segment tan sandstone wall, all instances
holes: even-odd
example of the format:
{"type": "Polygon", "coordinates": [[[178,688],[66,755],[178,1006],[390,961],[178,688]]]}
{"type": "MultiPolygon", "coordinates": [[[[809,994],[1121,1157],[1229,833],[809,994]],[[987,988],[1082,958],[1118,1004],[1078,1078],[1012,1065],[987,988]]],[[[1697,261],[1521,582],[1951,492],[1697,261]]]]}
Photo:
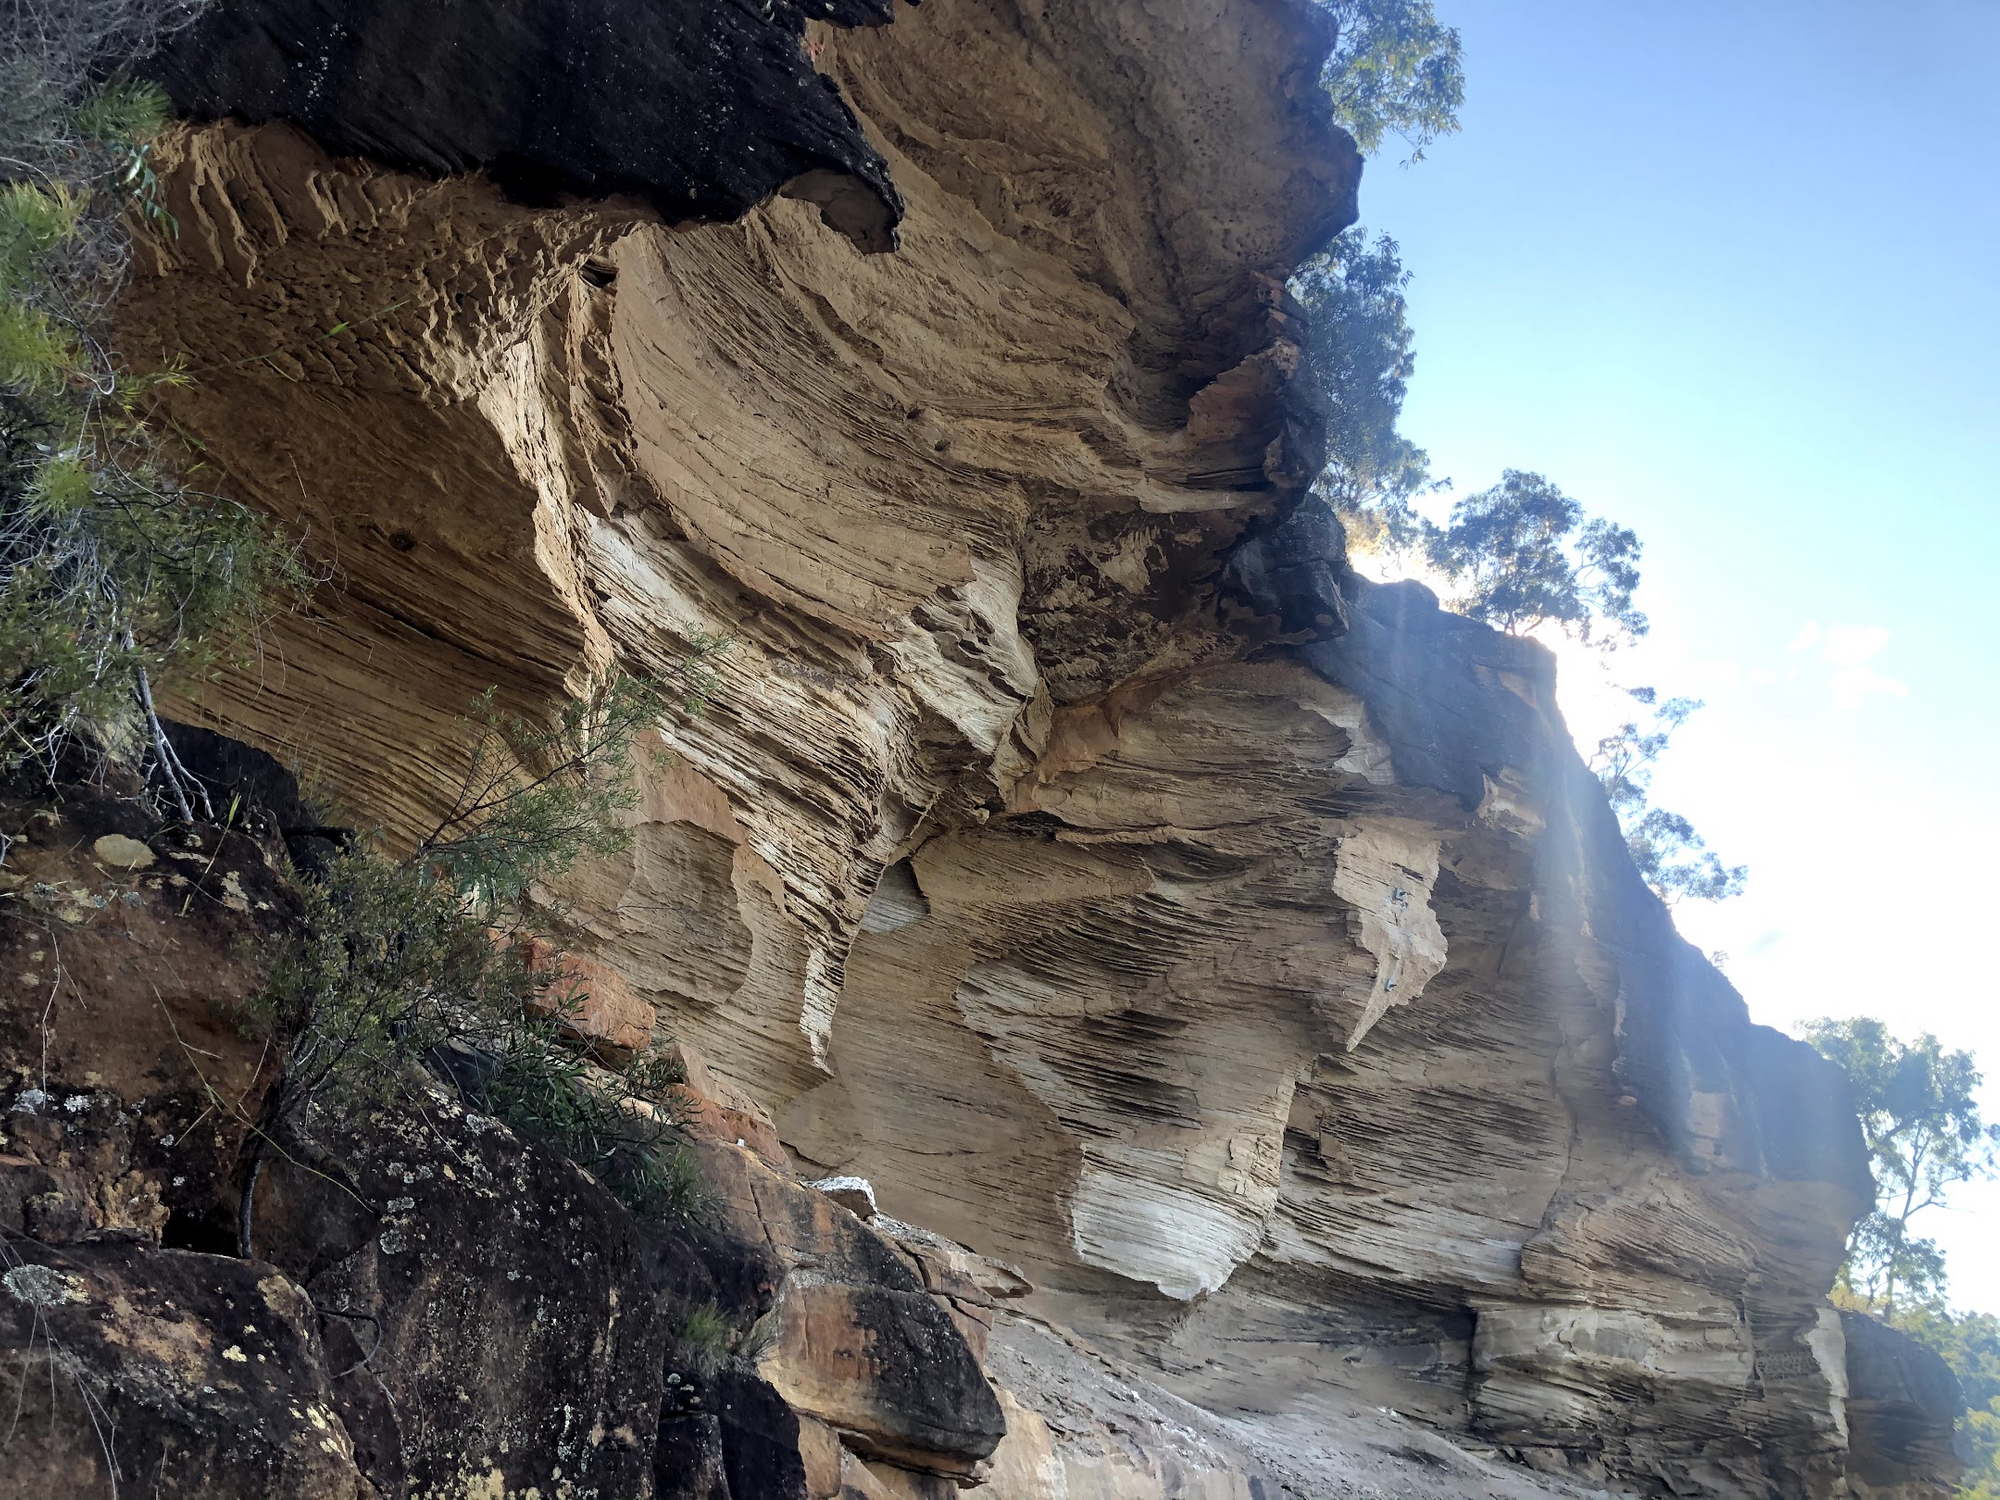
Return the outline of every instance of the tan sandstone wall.
{"type": "MultiPolygon", "coordinates": [[[[666,225],[636,199],[525,209],[478,177],[425,178],[330,154],[287,124],[181,126],[160,151],[179,239],[151,245],[125,316],[129,346],[196,370],[166,409],[218,483],[283,517],[330,573],[309,609],[273,624],[253,665],[205,688],[184,711],[274,749],[361,820],[409,829],[452,777],[460,716],[484,689],[529,712],[607,666],[670,673],[701,640],[729,638],[706,715],[662,726],[673,764],[649,770],[632,849],[567,887],[577,949],[612,966],[724,1075],[764,1100],[802,1163],[871,1178],[885,1210],[1019,1267],[1036,1288],[1025,1310],[1231,1423],[1208,1473],[1283,1472],[1367,1407],[1569,1476],[1710,1493],[1836,1494],[1844,1461],[1840,1335],[1820,1304],[1856,1201],[1853,1177],[1774,1142],[1756,1080],[1654,1026],[1671,1009],[1748,1030],[1732,992],[1648,908],[1567,745],[1544,656],[1350,579],[1304,629],[1232,559],[1297,504],[1316,462],[1286,275],[1352,214],[1360,164],[1316,89],[1327,34],[1309,7],[1266,0],[933,0],[872,31],[809,32],[907,205],[893,253],[866,254],[803,200],[775,197],[733,223],[666,225]],[[1403,728],[1396,631],[1420,631],[1445,712],[1403,728]]],[[[1114,1459],[1050,1398],[1003,1453],[1004,1494],[1249,1494],[1161,1475],[1121,1488],[1080,1477],[1114,1459]]],[[[1020,1383],[1053,1360],[1023,1323],[1020,1383]]]]}

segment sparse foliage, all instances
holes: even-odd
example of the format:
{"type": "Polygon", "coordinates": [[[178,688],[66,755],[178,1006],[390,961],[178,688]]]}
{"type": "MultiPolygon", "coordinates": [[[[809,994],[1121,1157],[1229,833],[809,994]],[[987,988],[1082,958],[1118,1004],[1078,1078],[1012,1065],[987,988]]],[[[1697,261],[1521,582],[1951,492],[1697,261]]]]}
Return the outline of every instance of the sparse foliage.
{"type": "Polygon", "coordinates": [[[673,1317],[673,1331],[681,1356],[704,1372],[712,1372],[727,1356],[732,1328],[728,1319],[714,1299],[682,1305],[673,1317]]]}
{"type": "Polygon", "coordinates": [[[643,1217],[691,1222],[707,1212],[708,1194],[693,1157],[682,1148],[673,1127],[683,1119],[674,1087],[687,1079],[665,1054],[648,1052],[622,1073],[597,1068],[564,1031],[561,1017],[509,1012],[487,1036],[468,1038],[489,1050],[492,1070],[467,1090],[473,1102],[526,1136],[546,1143],[592,1173],[630,1209],[643,1217]]]}
{"type": "Polygon", "coordinates": [[[1388,135],[1398,136],[1412,149],[1408,162],[1421,160],[1427,145],[1459,128],[1458,111],[1465,97],[1461,39],[1457,30],[1439,23],[1431,0],[1319,0],[1338,25],[1338,40],[1325,68],[1324,81],[1332,97],[1338,122],[1351,133],[1363,155],[1375,155],[1388,135]]]}
{"type": "MultiPolygon", "coordinates": [[[[392,861],[373,840],[345,850],[307,890],[304,928],[275,962],[260,1003],[287,1045],[284,1068],[267,1107],[267,1131],[304,1128],[315,1105],[349,1113],[409,1094],[425,1064],[448,1071],[475,1104],[579,1161],[639,1213],[681,1218],[700,1212],[703,1195],[691,1161],[676,1143],[673,1085],[684,1080],[665,1056],[643,1053],[622,1076],[595,1066],[561,1023],[577,997],[563,991],[559,968],[534,964],[522,912],[531,888],[586,855],[615,852],[630,840],[615,815],[635,803],[634,740],[671,710],[699,711],[708,679],[705,660],[723,646],[706,642],[673,688],[623,679],[602,683],[540,729],[483,701],[469,731],[468,769],[452,809],[404,860],[392,861]]],[[[249,1249],[249,1192],[246,1188],[241,1238],[249,1249]]]]}
{"type": "MultiPolygon", "coordinates": [[[[0,0],[0,179],[56,190],[109,186],[121,197],[148,200],[149,134],[158,126],[164,102],[157,91],[125,81],[124,71],[199,16],[212,0],[0,0]]],[[[93,224],[94,238],[85,247],[105,251],[104,261],[122,265],[123,247],[118,227],[107,218],[93,224]]]]}
{"type": "Polygon", "coordinates": [[[188,792],[154,712],[153,688],[163,675],[198,673],[232,631],[252,624],[273,592],[302,579],[295,562],[248,509],[184,485],[139,415],[146,394],[178,374],[133,375],[106,342],[107,311],[123,280],[132,215],[171,233],[172,222],[158,199],[148,140],[165,118],[165,96],[114,73],[200,9],[181,0],[0,0],[0,727],[0,770],[37,760],[51,767],[79,735],[101,753],[149,765],[191,819],[188,792]]]}
{"type": "Polygon", "coordinates": [[[498,709],[491,690],[481,699],[470,722],[472,745],[452,803],[410,854],[410,863],[426,869],[455,890],[479,912],[489,916],[518,904],[531,885],[561,871],[582,855],[614,853],[629,841],[616,816],[636,805],[637,789],[628,764],[638,736],[671,710],[698,717],[714,687],[710,659],[727,646],[722,640],[698,636],[676,682],[668,685],[617,677],[562,705],[551,724],[538,725],[498,709]]]}
{"type": "Polygon", "coordinates": [[[1613,807],[1623,815],[1630,809],[1642,808],[1647,804],[1653,770],[1675,733],[1704,703],[1688,697],[1674,697],[1661,702],[1655,688],[1645,686],[1624,690],[1637,703],[1653,711],[1644,726],[1636,719],[1625,722],[1615,732],[1601,739],[1590,761],[1613,807]]]}
{"type": "MultiPolygon", "coordinates": [[[[1443,526],[1418,513],[1413,501],[1444,486],[1431,478],[1428,457],[1397,429],[1415,358],[1403,290],[1408,280],[1393,240],[1352,229],[1301,270],[1292,287],[1310,317],[1306,365],[1327,416],[1328,462],[1313,491],[1336,511],[1354,549],[1400,559],[1436,577],[1453,609],[1514,633],[1554,625],[1585,641],[1610,648],[1648,632],[1648,621],[1635,604],[1641,546],[1633,531],[1593,517],[1542,476],[1508,469],[1500,484],[1457,503],[1443,526]]],[[[1718,900],[1741,894],[1745,867],[1724,865],[1685,817],[1650,805],[1646,793],[1653,763],[1696,702],[1676,698],[1658,708],[1649,726],[1630,721],[1600,743],[1593,761],[1617,811],[1632,857],[1649,884],[1666,900],[1718,900]]],[[[1652,707],[1653,689],[1641,688],[1633,696],[1652,707]]]]}
{"type": "MultiPolygon", "coordinates": [[[[1648,633],[1648,619],[1635,605],[1641,545],[1634,531],[1594,516],[1540,474],[1506,469],[1499,484],[1457,502],[1442,526],[1418,510],[1414,502],[1449,485],[1432,477],[1428,456],[1398,429],[1416,357],[1405,292],[1410,279],[1394,240],[1353,227],[1304,265],[1290,285],[1308,316],[1306,370],[1326,416],[1328,459],[1313,492],[1337,513],[1354,551],[1384,555],[1436,581],[1449,608],[1516,634],[1552,627],[1607,650],[1648,633]]],[[[1328,72],[1351,128],[1371,151],[1385,130],[1413,124],[1416,146],[1455,126],[1462,91],[1456,35],[1438,26],[1429,7],[1388,0],[1348,0],[1334,7],[1342,22],[1342,43],[1328,72]],[[1390,120],[1378,106],[1398,76],[1413,81],[1390,120]]],[[[1646,792],[1653,763],[1695,703],[1676,698],[1659,707],[1650,726],[1630,722],[1600,743],[1593,761],[1619,816],[1630,854],[1649,885],[1667,901],[1724,899],[1742,893],[1745,867],[1724,865],[1684,816],[1650,805],[1646,792]]],[[[1638,689],[1633,696],[1652,707],[1652,689],[1638,689]]]]}
{"type": "Polygon", "coordinates": [[[1686,818],[1661,808],[1649,807],[1626,829],[1627,847],[1642,877],[1670,906],[1682,900],[1719,901],[1742,895],[1747,883],[1747,865],[1725,865],[1686,818]]]}
{"type": "Polygon", "coordinates": [[[2000,1125],[1983,1122],[1976,1097],[1981,1078],[1970,1052],[1948,1050],[1928,1032],[1906,1045],[1875,1018],[1860,1017],[1843,1020],[1821,1019],[1800,1028],[1805,1039],[1849,1073],[1878,1192],[1874,1210],[1856,1227],[1840,1277],[1841,1286],[1864,1306],[1889,1316],[1908,1306],[1940,1308],[1946,1279],[1944,1261],[1935,1243],[1911,1232],[1914,1217],[1943,1203],[1957,1183],[1993,1175],[2000,1160],[2000,1125]]]}
{"type": "Polygon", "coordinates": [[[1748,878],[1746,865],[1725,866],[1685,818],[1650,804],[1650,787],[1654,767],[1676,731],[1703,705],[1700,700],[1679,696],[1660,703],[1652,687],[1626,689],[1635,701],[1653,711],[1644,725],[1636,717],[1600,740],[1590,760],[1626,836],[1628,850],[1645,881],[1670,905],[1684,899],[1723,900],[1741,894],[1748,878]]]}
{"type": "Polygon", "coordinates": [[[1301,269],[1291,288],[1309,316],[1306,365],[1327,418],[1328,461],[1313,490],[1335,510],[1355,548],[1402,558],[1442,577],[1453,609],[1516,634],[1552,624],[1586,641],[1611,646],[1646,634],[1649,622],[1635,604],[1641,545],[1634,531],[1594,516],[1540,474],[1505,469],[1499,484],[1456,502],[1443,526],[1418,513],[1412,502],[1447,485],[1431,476],[1428,455],[1401,434],[1398,425],[1416,359],[1404,290],[1409,280],[1394,240],[1351,228],[1301,269]]]}
{"type": "MultiPolygon", "coordinates": [[[[1542,475],[1508,468],[1497,485],[1458,501],[1442,527],[1416,511],[1412,501],[1449,485],[1432,477],[1428,455],[1400,432],[1398,424],[1416,361],[1405,292],[1410,279],[1395,240],[1356,227],[1345,232],[1303,266],[1290,285],[1308,315],[1306,366],[1327,418],[1328,462],[1313,488],[1333,508],[1356,549],[1398,555],[1437,573],[1455,590],[1451,608],[1514,633],[1550,624],[1608,646],[1646,634],[1649,624],[1634,602],[1641,544],[1632,530],[1592,516],[1542,475]]],[[[1397,0],[1355,0],[1352,19],[1366,27],[1381,23],[1376,13],[1415,13],[1397,0]]],[[[1423,24],[1435,25],[1424,5],[1423,24]]]]}

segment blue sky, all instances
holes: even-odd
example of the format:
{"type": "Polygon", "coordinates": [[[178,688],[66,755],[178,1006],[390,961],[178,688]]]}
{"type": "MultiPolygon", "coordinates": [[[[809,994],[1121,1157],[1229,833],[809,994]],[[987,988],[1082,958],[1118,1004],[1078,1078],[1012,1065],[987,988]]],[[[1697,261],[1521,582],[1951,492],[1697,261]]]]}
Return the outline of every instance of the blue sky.
{"type": "MultiPolygon", "coordinates": [[[[2000,545],[2000,8],[1993,0],[1617,2],[1570,0],[1436,0],[1440,18],[1463,32],[1468,86],[1462,129],[1405,170],[1394,142],[1368,167],[1362,223],[1401,242],[1419,354],[1403,426],[1463,494],[1494,482],[1504,466],[1535,470],[1643,537],[1650,640],[1612,663],[1616,678],[1706,698],[1655,780],[1656,801],[1691,817],[1724,856],[1750,864],[1749,893],[1723,906],[1681,908],[1683,932],[1722,951],[1756,1018],[1784,1028],[1813,1015],[1878,1014],[1904,1035],[1928,1029],[1986,1063],[1988,1118],[2000,1114],[2000,982],[1986,948],[2000,930],[2000,644],[1991,606],[2000,545]]],[[[1961,1189],[1959,1207],[1917,1221],[1948,1248],[1956,1303],[2000,1312],[2000,1186],[1961,1189]]],[[[1591,661],[1568,661],[1564,705],[1581,740],[1592,741],[1618,705],[1591,661]]]]}

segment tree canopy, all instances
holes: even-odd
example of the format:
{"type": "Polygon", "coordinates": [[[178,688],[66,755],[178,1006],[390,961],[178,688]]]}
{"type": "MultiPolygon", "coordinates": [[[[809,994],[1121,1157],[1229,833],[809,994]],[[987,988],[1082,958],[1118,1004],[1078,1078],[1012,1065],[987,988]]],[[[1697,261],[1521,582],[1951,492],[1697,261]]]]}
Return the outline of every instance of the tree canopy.
{"type": "MultiPolygon", "coordinates": [[[[1405,294],[1409,278],[1394,240],[1352,228],[1302,268],[1292,287],[1310,318],[1304,365],[1327,418],[1328,462],[1315,483],[1315,495],[1334,508],[1355,550],[1397,556],[1440,582],[1449,608],[1517,634],[1552,625],[1583,641],[1610,647],[1644,635],[1650,627],[1635,602],[1642,546],[1633,530],[1593,516],[1543,475],[1509,469],[1495,486],[1458,501],[1442,526],[1417,511],[1414,502],[1447,486],[1432,478],[1428,456],[1397,428],[1416,359],[1405,294]]],[[[1720,900],[1742,893],[1747,871],[1721,862],[1685,816],[1651,805],[1647,791],[1652,769],[1674,731],[1699,704],[1683,698],[1656,705],[1653,688],[1637,688],[1633,698],[1656,711],[1648,724],[1633,720],[1599,743],[1593,762],[1618,814],[1631,856],[1649,885],[1666,900],[1720,900]]]]}
{"type": "Polygon", "coordinates": [[[1409,543],[1416,533],[1409,501],[1432,487],[1428,456],[1402,435],[1397,427],[1415,360],[1403,289],[1409,280],[1394,240],[1355,228],[1342,234],[1298,271],[1292,288],[1308,314],[1311,333],[1305,352],[1307,371],[1327,414],[1328,463],[1316,484],[1316,493],[1333,505],[1351,534],[1366,544],[1409,543]]]}
{"type": "Polygon", "coordinates": [[[1458,611],[1514,634],[1550,623],[1572,632],[1587,643],[1607,629],[1633,638],[1645,634],[1649,623],[1634,603],[1641,545],[1634,531],[1591,516],[1542,475],[1507,468],[1499,484],[1455,503],[1446,526],[1424,528],[1423,541],[1431,565],[1461,587],[1453,605],[1458,611]]]}
{"type": "Polygon", "coordinates": [[[1805,1039],[1849,1073],[1876,1181],[1875,1209],[1856,1225],[1833,1295],[1841,1304],[1874,1314],[1935,1349],[1958,1376],[1967,1411],[1961,1430],[1969,1453],[1960,1500],[2000,1500],[2000,1318],[1984,1313],[1952,1313],[1944,1304],[1948,1267],[1936,1242],[1913,1233],[1914,1217],[1945,1202],[1954,1186],[2000,1169],[2000,1125],[1983,1121],[1976,1097],[1981,1078],[1972,1053],[1947,1049],[1928,1032],[1905,1044],[1875,1018],[1820,1019],[1800,1028],[1805,1039]]]}
{"type": "Polygon", "coordinates": [[[1421,160],[1425,147],[1442,135],[1456,131],[1464,93],[1461,40],[1458,31],[1437,21],[1431,0],[1319,0],[1338,24],[1338,40],[1323,75],[1341,125],[1349,131],[1364,155],[1374,155],[1391,133],[1406,142],[1413,151],[1409,161],[1421,160]]]}
{"type": "Polygon", "coordinates": [[[1934,1241],[1913,1235],[1911,1220],[1942,1203],[1956,1184],[1993,1174],[2000,1159],[2000,1125],[1983,1122],[1976,1095],[1982,1078],[1970,1052],[1948,1050],[1928,1032],[1907,1044],[1893,1036],[1879,1019],[1815,1020],[1800,1029],[1807,1042],[1848,1072],[1876,1179],[1877,1201],[1874,1209],[1855,1229],[1840,1285],[1867,1307],[1893,1314],[1900,1298],[1920,1306],[1940,1307],[1946,1278],[1943,1258],[1934,1241]]]}
{"type": "Polygon", "coordinates": [[[1899,1312],[1887,1321],[1937,1350],[1958,1377],[1967,1412],[1962,1428],[1970,1454],[1957,1500],[2000,1500],[2000,1317],[1982,1313],[1953,1314],[1925,1308],[1914,1308],[1899,1312]]]}
{"type": "Polygon", "coordinates": [[[1452,584],[1451,608],[1516,634],[1552,623],[1584,640],[1609,644],[1645,634],[1648,623],[1634,603],[1642,545],[1633,530],[1593,516],[1543,475],[1508,468],[1497,485],[1457,501],[1442,527],[1419,514],[1411,502],[1446,485],[1432,477],[1428,455],[1400,432],[1398,424],[1416,361],[1405,293],[1409,279],[1394,239],[1349,229],[1299,271],[1292,288],[1309,317],[1304,365],[1327,417],[1328,460],[1314,491],[1334,508],[1357,548],[1406,554],[1452,584]]]}

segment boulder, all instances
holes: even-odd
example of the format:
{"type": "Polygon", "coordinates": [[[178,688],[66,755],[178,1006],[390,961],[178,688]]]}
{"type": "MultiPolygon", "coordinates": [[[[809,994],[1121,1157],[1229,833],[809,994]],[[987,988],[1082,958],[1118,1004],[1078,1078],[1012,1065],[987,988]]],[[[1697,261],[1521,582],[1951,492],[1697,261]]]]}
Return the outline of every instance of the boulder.
{"type": "Polygon", "coordinates": [[[872,1185],[864,1178],[849,1176],[833,1176],[812,1181],[806,1185],[824,1194],[835,1203],[851,1212],[864,1221],[872,1219],[876,1213],[876,1202],[872,1185]]]}
{"type": "Polygon", "coordinates": [[[1936,1351],[1867,1313],[1843,1312],[1840,1318],[1847,1376],[1846,1417],[1849,1431],[1848,1478],[1860,1500],[1942,1500],[1954,1492],[1966,1456],[1956,1426],[1965,1413],[1959,1381],[1936,1351]]]}
{"type": "Polygon", "coordinates": [[[998,1401],[967,1338],[894,1245],[823,1194],[774,1171],[747,1149],[704,1143],[699,1147],[705,1178],[719,1197],[719,1227],[734,1239],[768,1246],[775,1283],[769,1340],[757,1358],[756,1371],[793,1410],[840,1432],[843,1441],[865,1455],[923,1471],[965,1477],[992,1452],[1006,1430],[998,1401]]]}
{"type": "Polygon", "coordinates": [[[672,1334],[658,1263],[690,1252],[653,1244],[623,1205],[584,1171],[546,1147],[519,1140],[504,1124],[466,1109],[451,1093],[432,1084],[429,1098],[353,1118],[316,1110],[265,1166],[256,1205],[257,1247],[308,1291],[324,1318],[324,1337],[336,1372],[331,1391],[370,1481],[387,1494],[518,1492],[551,1482],[556,1467],[575,1485],[637,1495],[651,1482],[672,1334]]]}
{"type": "Polygon", "coordinates": [[[14,1241],[6,1250],[0,1281],[0,1402],[11,1416],[0,1436],[0,1489],[13,1496],[150,1495],[167,1500],[359,1500],[370,1495],[327,1378],[314,1307],[300,1288],[266,1264],[128,1243],[81,1244],[63,1250],[14,1241]]]}

